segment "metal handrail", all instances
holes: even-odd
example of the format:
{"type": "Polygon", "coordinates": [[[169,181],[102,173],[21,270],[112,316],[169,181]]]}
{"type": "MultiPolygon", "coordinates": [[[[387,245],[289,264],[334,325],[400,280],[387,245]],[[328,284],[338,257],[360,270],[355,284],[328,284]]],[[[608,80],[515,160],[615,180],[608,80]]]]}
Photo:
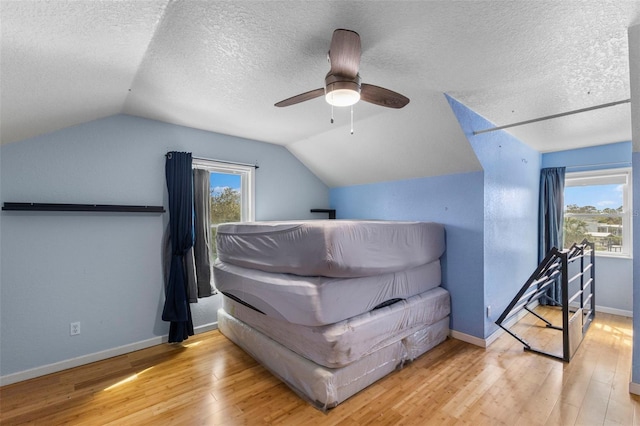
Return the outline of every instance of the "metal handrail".
{"type": "Polygon", "coordinates": [[[524,350],[533,352],[569,362],[577,349],[595,316],[595,250],[594,243],[584,240],[579,244],[574,244],[568,249],[561,251],[554,247],[552,248],[496,321],[497,325],[524,345],[524,350]],[[534,315],[545,323],[546,327],[562,331],[563,345],[563,352],[561,356],[536,349],[510,329],[506,323],[524,310],[534,315]],[[548,298],[546,291],[551,284],[560,281],[562,298],[560,304],[562,311],[562,326],[558,326],[532,310],[529,306],[543,298],[548,298]],[[580,261],[580,271],[569,279],[568,272],[569,264],[580,261]],[[569,330],[577,320],[581,318],[581,334],[573,333],[569,330]],[[569,284],[573,283],[579,279],[579,288],[574,294],[569,295],[569,284]],[[578,306],[573,306],[578,299],[578,306]]]}

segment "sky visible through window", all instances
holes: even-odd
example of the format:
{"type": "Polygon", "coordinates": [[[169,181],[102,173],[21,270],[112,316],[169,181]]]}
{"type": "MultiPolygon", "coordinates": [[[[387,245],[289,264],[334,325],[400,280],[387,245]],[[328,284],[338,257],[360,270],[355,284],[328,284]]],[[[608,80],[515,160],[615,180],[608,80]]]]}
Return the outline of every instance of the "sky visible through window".
{"type": "Polygon", "coordinates": [[[593,185],[585,186],[565,187],[564,196],[565,211],[567,205],[574,204],[580,206],[585,206],[590,205],[596,207],[599,211],[607,208],[616,209],[623,205],[623,195],[621,185],[615,184],[609,184],[607,185],[593,185]]]}
{"type": "Polygon", "coordinates": [[[224,173],[216,173],[212,172],[210,175],[210,186],[212,190],[216,193],[222,193],[226,187],[230,187],[236,191],[240,191],[241,181],[240,175],[224,173]]]}

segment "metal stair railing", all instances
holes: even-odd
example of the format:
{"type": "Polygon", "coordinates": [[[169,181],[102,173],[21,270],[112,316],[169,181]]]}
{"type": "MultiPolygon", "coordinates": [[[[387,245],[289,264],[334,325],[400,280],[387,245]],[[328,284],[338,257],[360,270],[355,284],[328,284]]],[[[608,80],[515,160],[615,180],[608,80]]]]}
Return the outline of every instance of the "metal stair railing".
{"type": "Polygon", "coordinates": [[[595,254],[594,243],[585,240],[581,243],[572,245],[569,249],[560,251],[556,247],[552,248],[506,308],[495,323],[501,328],[524,345],[524,350],[533,352],[569,362],[575,353],[595,316],[595,254]],[[562,356],[534,348],[525,340],[508,327],[509,321],[517,315],[521,314],[523,310],[533,315],[545,323],[547,328],[562,331],[563,347],[562,356]],[[556,325],[530,308],[535,302],[539,302],[541,297],[561,307],[562,313],[562,326],[556,325]],[[560,281],[562,300],[558,301],[551,298],[546,294],[549,287],[560,281]],[[569,278],[570,268],[578,271],[569,278]],[[577,290],[570,295],[569,290],[577,286],[577,290]]]}

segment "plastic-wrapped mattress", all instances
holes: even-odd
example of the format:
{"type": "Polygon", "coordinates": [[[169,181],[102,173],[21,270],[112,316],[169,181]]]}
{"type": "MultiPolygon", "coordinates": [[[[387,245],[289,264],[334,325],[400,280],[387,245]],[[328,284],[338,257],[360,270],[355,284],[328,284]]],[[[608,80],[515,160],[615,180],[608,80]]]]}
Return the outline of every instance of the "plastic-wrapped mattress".
{"type": "Polygon", "coordinates": [[[402,342],[406,352],[406,361],[412,361],[433,348],[438,344],[444,341],[449,334],[449,315],[447,317],[432,324],[416,331],[403,339],[402,342]]]}
{"type": "Polygon", "coordinates": [[[441,268],[439,259],[407,270],[375,276],[352,278],[306,277],[287,274],[272,273],[226,264],[218,259],[214,264],[214,278],[217,289],[226,295],[249,305],[272,318],[297,324],[312,326],[332,324],[370,311],[382,303],[395,299],[405,299],[437,287],[441,284],[441,268]]]}
{"type": "MultiPolygon", "coordinates": [[[[286,384],[300,396],[322,410],[331,408],[400,367],[409,359],[403,340],[396,341],[344,367],[335,369],[321,366],[297,354],[239,320],[229,315],[221,308],[218,312],[218,320],[219,330],[228,338],[234,342],[286,384]]],[[[430,335],[435,337],[427,344],[423,340],[420,349],[426,351],[445,340],[448,333],[449,318],[447,317],[414,333],[420,336],[430,335]],[[423,331],[427,329],[433,330],[429,333],[423,331]]]]}
{"type": "Polygon", "coordinates": [[[226,312],[300,355],[326,367],[336,368],[345,366],[394,342],[411,336],[418,330],[449,316],[450,310],[450,301],[449,294],[445,289],[438,287],[407,299],[330,325],[311,327],[278,320],[269,317],[228,298],[223,298],[223,307],[226,312]]]}
{"type": "Polygon", "coordinates": [[[226,223],[218,225],[216,240],[219,259],[226,263],[248,268],[277,273],[285,273],[306,276],[351,277],[371,276],[390,273],[412,268],[439,259],[445,248],[444,226],[438,223],[422,222],[332,220],[226,223]]]}

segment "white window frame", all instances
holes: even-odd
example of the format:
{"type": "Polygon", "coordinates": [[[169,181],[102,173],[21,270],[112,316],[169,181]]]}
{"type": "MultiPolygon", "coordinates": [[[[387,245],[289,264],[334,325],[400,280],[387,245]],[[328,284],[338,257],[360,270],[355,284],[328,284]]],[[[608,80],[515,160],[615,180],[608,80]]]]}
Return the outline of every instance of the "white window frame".
{"type": "MultiPolygon", "coordinates": [[[[240,175],[241,181],[241,187],[240,191],[241,197],[241,221],[246,222],[251,222],[255,221],[255,166],[222,162],[213,160],[197,159],[192,159],[192,167],[209,171],[211,173],[223,173],[240,175]]],[[[211,226],[217,226],[217,224],[211,224],[211,226]]]]}
{"type": "Polygon", "coordinates": [[[623,258],[632,258],[633,254],[632,227],[632,195],[633,191],[632,184],[632,168],[623,168],[609,169],[573,172],[567,172],[565,176],[565,188],[569,187],[599,185],[610,184],[617,184],[626,185],[623,191],[622,234],[622,248],[621,252],[614,252],[596,251],[596,256],[623,258]]]}

